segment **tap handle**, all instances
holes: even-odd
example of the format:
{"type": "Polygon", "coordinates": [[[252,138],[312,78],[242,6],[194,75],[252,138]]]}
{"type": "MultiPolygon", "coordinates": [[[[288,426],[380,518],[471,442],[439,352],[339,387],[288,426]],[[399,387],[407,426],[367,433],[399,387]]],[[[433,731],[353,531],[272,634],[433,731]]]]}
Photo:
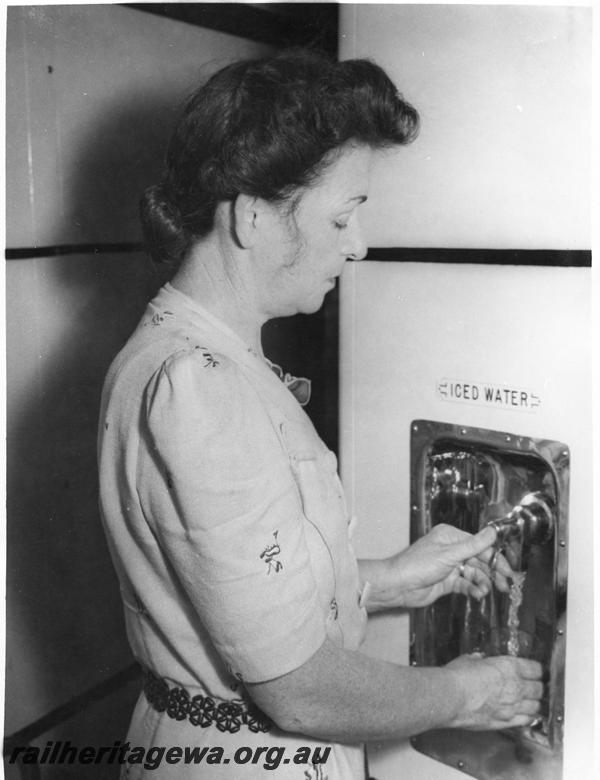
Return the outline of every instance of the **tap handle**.
{"type": "Polygon", "coordinates": [[[489,521],[488,524],[494,527],[497,533],[496,547],[501,547],[511,539],[518,537],[528,544],[542,544],[550,540],[553,535],[555,522],[554,501],[548,496],[540,492],[533,492],[525,495],[521,500],[508,514],[501,518],[489,521]]]}

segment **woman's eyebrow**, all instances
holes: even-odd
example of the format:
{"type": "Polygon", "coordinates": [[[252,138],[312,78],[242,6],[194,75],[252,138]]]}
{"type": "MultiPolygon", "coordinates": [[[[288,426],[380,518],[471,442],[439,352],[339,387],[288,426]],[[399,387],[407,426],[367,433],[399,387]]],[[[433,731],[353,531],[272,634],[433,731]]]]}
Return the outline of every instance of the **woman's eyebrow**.
{"type": "Polygon", "coordinates": [[[362,195],[358,196],[355,196],[348,199],[345,203],[350,203],[354,201],[358,201],[359,205],[360,204],[364,202],[368,199],[366,195],[362,195]]]}

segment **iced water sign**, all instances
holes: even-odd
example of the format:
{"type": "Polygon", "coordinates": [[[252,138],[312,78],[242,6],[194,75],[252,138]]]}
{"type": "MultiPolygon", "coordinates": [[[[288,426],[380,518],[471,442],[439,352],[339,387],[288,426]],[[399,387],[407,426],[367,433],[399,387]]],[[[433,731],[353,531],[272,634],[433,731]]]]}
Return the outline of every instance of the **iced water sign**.
{"type": "Polygon", "coordinates": [[[539,396],[528,389],[482,382],[475,382],[443,378],[437,382],[437,393],[443,400],[474,404],[497,408],[526,411],[534,411],[541,406],[541,400],[539,396]]]}

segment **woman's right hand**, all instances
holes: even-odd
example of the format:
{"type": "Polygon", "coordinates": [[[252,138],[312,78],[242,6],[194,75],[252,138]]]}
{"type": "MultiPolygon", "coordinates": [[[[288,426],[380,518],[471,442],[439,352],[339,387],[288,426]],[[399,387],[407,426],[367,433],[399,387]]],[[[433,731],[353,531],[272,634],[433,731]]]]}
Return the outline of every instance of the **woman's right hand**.
{"type": "Polygon", "coordinates": [[[484,657],[478,653],[461,656],[446,665],[446,669],[452,671],[456,676],[461,689],[464,693],[464,706],[453,727],[464,728],[472,730],[494,730],[529,725],[539,712],[544,689],[542,679],[542,665],[536,661],[508,656],[484,657]]]}

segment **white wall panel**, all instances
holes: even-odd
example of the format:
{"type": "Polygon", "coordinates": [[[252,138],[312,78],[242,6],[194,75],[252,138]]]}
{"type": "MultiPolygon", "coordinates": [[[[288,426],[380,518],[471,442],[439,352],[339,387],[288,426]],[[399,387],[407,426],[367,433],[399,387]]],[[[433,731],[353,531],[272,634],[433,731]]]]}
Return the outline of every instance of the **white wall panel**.
{"type": "Polygon", "coordinates": [[[9,7],[7,35],[7,246],[15,248],[80,243],[137,241],[140,236],[136,208],[143,189],[156,180],[163,160],[165,144],[177,109],[186,95],[214,70],[236,58],[264,53],[269,48],[240,38],[116,5],[43,6],[9,7]]]}
{"type": "MultiPolygon", "coordinates": [[[[97,503],[96,428],[102,382],[110,361],[125,342],[158,284],[142,254],[80,254],[8,261],[6,269],[8,497],[6,733],[11,734],[132,663],[125,635],[118,586],[101,528],[97,503]]],[[[116,243],[140,240],[136,207],[143,188],[156,180],[176,105],[198,80],[234,58],[262,53],[269,48],[243,39],[114,5],[9,7],[7,35],[7,243],[9,248],[88,243],[116,243]]],[[[98,737],[112,728],[123,731],[131,706],[131,692],[126,700],[112,697],[120,717],[96,729],[98,737]]],[[[105,707],[84,714],[88,742],[94,744],[94,715],[105,707]]],[[[72,739],[67,723],[52,732],[72,739]]]]}
{"type": "MultiPolygon", "coordinates": [[[[417,418],[564,442],[570,449],[571,459],[564,780],[586,777],[592,763],[594,654],[593,649],[593,611],[592,418],[589,269],[376,262],[347,264],[341,282],[341,473],[351,507],[359,521],[352,544],[360,557],[384,557],[409,543],[410,489],[410,424],[417,418]],[[444,400],[437,388],[443,378],[526,389],[541,398],[539,407],[526,409],[444,400]]],[[[373,750],[373,774],[379,780],[416,779],[447,780],[465,776],[414,751],[406,742],[373,750]]],[[[390,614],[370,621],[366,652],[400,663],[408,663],[408,615],[390,614]]]]}
{"type": "Polygon", "coordinates": [[[341,58],[371,57],[388,71],[407,99],[417,107],[422,117],[421,134],[412,146],[389,154],[376,168],[372,195],[364,208],[364,220],[369,246],[550,249],[589,249],[590,241],[591,8],[579,7],[507,5],[350,4],[341,6],[341,58]]]}

